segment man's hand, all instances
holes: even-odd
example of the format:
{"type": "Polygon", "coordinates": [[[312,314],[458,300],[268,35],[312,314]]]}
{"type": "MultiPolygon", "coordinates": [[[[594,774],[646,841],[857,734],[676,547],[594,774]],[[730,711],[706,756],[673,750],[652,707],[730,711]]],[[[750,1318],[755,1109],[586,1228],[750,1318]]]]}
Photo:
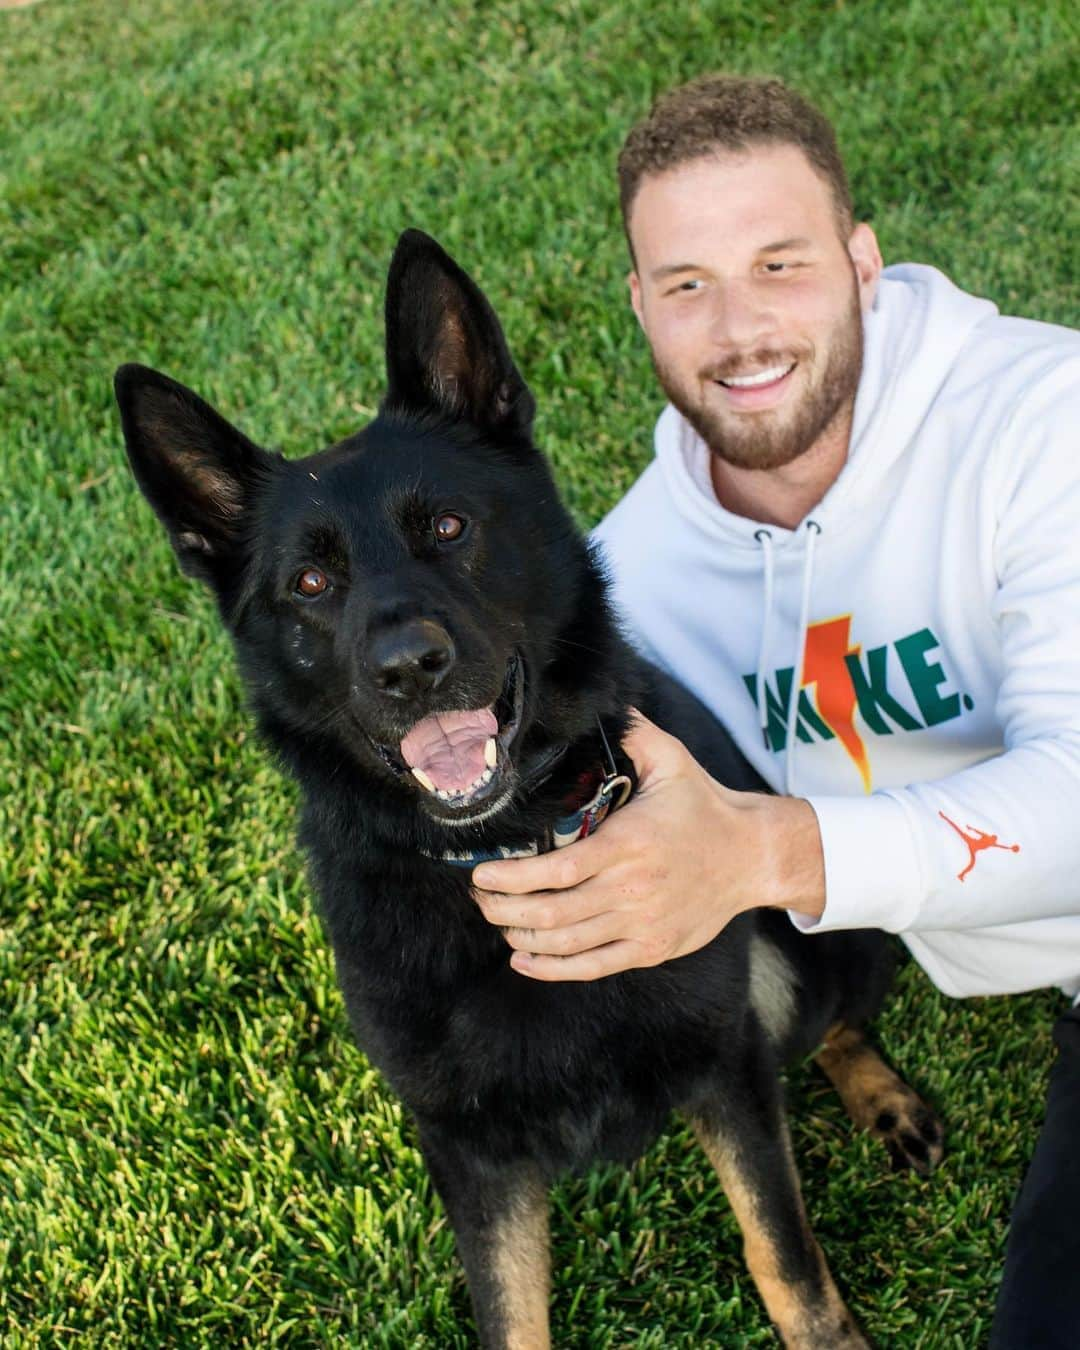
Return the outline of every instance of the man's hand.
{"type": "Polygon", "coordinates": [[[472,874],[478,902],[488,922],[501,926],[513,952],[511,964],[520,973],[542,980],[589,980],[635,967],[654,965],[703,947],[738,913],[756,906],[784,906],[818,918],[824,906],[824,871],[820,837],[813,809],[804,800],[730,791],[713,780],[677,740],[640,716],[622,746],[634,762],[639,778],[638,792],[624,808],[609,816],[598,833],[559,850],[532,858],[481,864],[472,874]]]}

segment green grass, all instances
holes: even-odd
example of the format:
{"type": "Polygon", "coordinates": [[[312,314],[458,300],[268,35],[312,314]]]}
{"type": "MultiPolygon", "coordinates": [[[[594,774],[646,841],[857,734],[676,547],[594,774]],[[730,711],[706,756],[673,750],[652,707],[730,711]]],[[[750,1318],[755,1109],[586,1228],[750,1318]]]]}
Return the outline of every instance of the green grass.
{"type": "MultiPolygon", "coordinates": [[[[472,1336],[462,1280],[409,1123],[352,1042],[291,837],[294,795],[257,749],[209,598],[181,578],[124,468],[109,379],[123,359],[156,363],[218,402],[258,439],[301,454],[355,429],[381,396],[381,287],[395,235],[408,224],[430,229],[490,290],[540,404],[540,435],[582,525],[612,505],[647,460],[658,394],[625,295],[612,166],[622,136],[656,90],[713,66],[780,73],[818,100],[837,123],[861,213],[873,220],[888,258],[928,261],[1013,312],[1074,324],[1077,233],[1066,218],[1077,165],[1071,127],[1077,42],[1069,3],[796,0],[784,5],[519,0],[503,4],[48,0],[0,15],[0,625],[0,987],[6,1032],[0,1052],[0,1339],[8,1346],[464,1346],[472,1336]]],[[[790,1075],[795,1143],[812,1220],[856,1312],[883,1346],[973,1347],[986,1338],[1011,1198],[1039,1125],[1057,995],[949,1004],[909,965],[880,1029],[891,1058],[941,1109],[951,1133],[948,1160],[932,1183],[892,1174],[811,1070],[790,1075]]],[[[631,1170],[606,1169],[558,1187],[554,1200],[555,1336],[561,1346],[734,1347],[773,1343],[724,1201],[700,1154],[676,1131],[631,1170]]]]}

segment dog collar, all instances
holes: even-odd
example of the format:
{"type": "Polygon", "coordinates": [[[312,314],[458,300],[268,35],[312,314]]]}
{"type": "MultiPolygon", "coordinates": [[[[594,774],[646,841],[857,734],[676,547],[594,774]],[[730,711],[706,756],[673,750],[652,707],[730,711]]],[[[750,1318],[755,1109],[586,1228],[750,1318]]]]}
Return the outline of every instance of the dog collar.
{"type": "Polygon", "coordinates": [[[502,846],[493,849],[458,852],[448,851],[439,856],[427,855],[456,867],[472,868],[483,862],[529,857],[565,847],[594,833],[610,812],[622,806],[630,796],[634,785],[627,775],[619,773],[601,723],[597,718],[607,763],[606,771],[601,769],[601,782],[591,798],[570,813],[557,819],[541,841],[533,841],[521,847],[502,846]]]}
{"type": "Polygon", "coordinates": [[[612,811],[624,804],[632,790],[631,780],[625,774],[605,774],[595,795],[584,805],[569,815],[559,818],[548,831],[542,843],[537,841],[518,848],[504,846],[488,850],[444,853],[437,859],[454,866],[471,868],[483,862],[536,856],[541,853],[564,847],[592,834],[612,811]]]}

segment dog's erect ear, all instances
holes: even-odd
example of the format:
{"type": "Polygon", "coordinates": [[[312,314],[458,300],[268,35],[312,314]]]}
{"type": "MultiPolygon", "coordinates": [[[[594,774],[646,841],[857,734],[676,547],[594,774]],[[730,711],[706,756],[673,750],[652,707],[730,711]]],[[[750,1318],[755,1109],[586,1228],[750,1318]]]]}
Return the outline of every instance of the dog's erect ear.
{"type": "Polygon", "coordinates": [[[500,323],[482,291],[433,239],[419,230],[408,230],[400,236],[390,265],[386,299],[386,328],[388,392],[383,406],[388,410],[435,411],[467,420],[497,438],[528,439],[535,410],[534,400],[510,355],[500,323]]]}
{"type": "Polygon", "coordinates": [[[129,460],[139,486],[167,530],[181,565],[186,572],[218,585],[222,579],[222,568],[232,564],[240,552],[244,518],[257,483],[271,471],[274,459],[252,443],[191,390],[148,367],[129,363],[116,371],[115,388],[129,460]]]}

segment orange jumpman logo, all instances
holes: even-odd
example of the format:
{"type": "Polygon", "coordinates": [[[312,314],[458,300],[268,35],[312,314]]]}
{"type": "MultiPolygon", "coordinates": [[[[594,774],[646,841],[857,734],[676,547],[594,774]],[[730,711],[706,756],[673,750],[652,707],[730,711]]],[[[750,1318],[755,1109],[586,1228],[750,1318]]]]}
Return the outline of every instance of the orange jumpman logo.
{"type": "Polygon", "coordinates": [[[979,830],[969,824],[966,832],[940,810],[938,815],[957,832],[967,845],[970,856],[969,864],[958,875],[958,880],[963,882],[966,876],[974,867],[977,853],[987,848],[995,848],[1017,853],[1021,850],[1019,844],[1007,845],[999,843],[997,835],[979,830]]]}

